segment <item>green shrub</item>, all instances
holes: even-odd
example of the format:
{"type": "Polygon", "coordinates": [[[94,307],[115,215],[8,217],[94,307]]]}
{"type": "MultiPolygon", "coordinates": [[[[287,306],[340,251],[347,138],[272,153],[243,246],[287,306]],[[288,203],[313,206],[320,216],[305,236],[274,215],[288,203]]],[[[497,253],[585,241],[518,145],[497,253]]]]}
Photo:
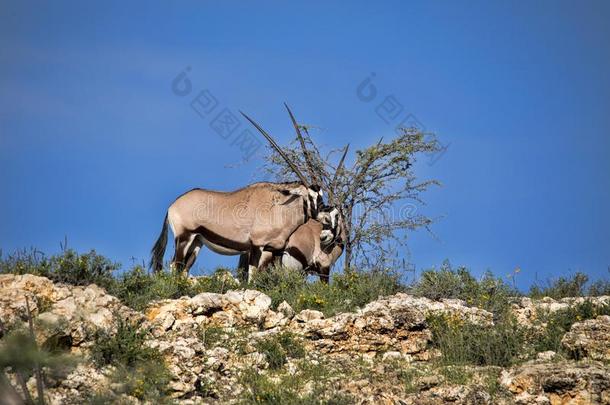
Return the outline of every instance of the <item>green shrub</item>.
{"type": "Polygon", "coordinates": [[[45,369],[46,373],[53,376],[64,375],[76,364],[78,359],[68,354],[67,352],[38,346],[28,331],[20,328],[13,330],[2,338],[0,346],[0,370],[8,369],[11,372],[23,375],[26,381],[32,376],[37,365],[45,369]]]}
{"type": "Polygon", "coordinates": [[[275,370],[279,369],[283,367],[287,360],[286,352],[275,337],[269,337],[256,342],[255,347],[259,353],[264,354],[270,368],[275,370]]]}
{"type": "Polygon", "coordinates": [[[295,337],[292,333],[288,332],[283,332],[276,336],[277,341],[286,353],[288,357],[292,358],[297,359],[305,357],[306,352],[304,347],[300,340],[295,337]]]}
{"type": "Polygon", "coordinates": [[[450,263],[445,261],[439,270],[433,269],[423,271],[420,278],[412,287],[412,292],[416,295],[438,300],[445,298],[455,298],[464,300],[468,304],[488,310],[496,314],[501,314],[509,308],[511,302],[511,298],[520,295],[517,291],[501,279],[494,277],[491,272],[486,272],[478,281],[465,266],[453,269],[450,263]]]}
{"type": "Polygon", "coordinates": [[[128,306],[137,310],[143,310],[152,301],[163,299],[175,299],[184,296],[193,296],[203,292],[213,292],[222,293],[240,287],[227,271],[222,269],[217,270],[213,275],[194,278],[188,276],[182,272],[166,271],[155,273],[150,273],[141,266],[136,266],[130,270],[121,274],[110,290],[111,294],[122,300],[128,306]]]}
{"type": "Polygon", "coordinates": [[[284,332],[268,336],[256,342],[255,347],[257,351],[265,355],[265,356],[270,368],[276,370],[281,368],[286,362],[288,357],[295,359],[304,358],[306,353],[303,345],[291,332],[284,332]]]}
{"type": "Polygon", "coordinates": [[[601,296],[610,295],[610,281],[608,280],[598,280],[590,285],[587,295],[592,296],[601,296]]]}
{"type": "Polygon", "coordinates": [[[343,311],[350,311],[364,306],[380,297],[396,294],[396,293],[406,291],[406,287],[401,283],[399,274],[388,270],[374,270],[367,271],[359,271],[353,270],[338,274],[332,280],[330,299],[332,300],[333,304],[329,306],[330,312],[336,313],[343,311]]]}
{"type": "Polygon", "coordinates": [[[240,375],[238,381],[244,388],[241,394],[241,404],[278,404],[317,405],[321,404],[344,405],[356,403],[355,398],[339,392],[330,388],[329,379],[333,373],[321,364],[315,364],[303,362],[298,365],[298,371],[294,374],[276,375],[273,380],[267,376],[252,370],[245,370],[240,375]],[[299,394],[307,383],[313,389],[307,394],[303,395],[299,394]]]}
{"type": "Polygon", "coordinates": [[[540,314],[539,317],[540,321],[547,324],[542,333],[535,329],[530,332],[532,338],[528,340],[536,353],[551,350],[557,352],[563,351],[561,341],[566,332],[568,332],[573,324],[577,322],[589,319],[593,319],[601,315],[610,315],[610,305],[598,306],[594,305],[591,301],[585,300],[584,302],[552,313],[540,314]]]}
{"type": "Polygon", "coordinates": [[[350,311],[365,305],[381,296],[387,296],[406,289],[401,283],[399,275],[385,271],[371,271],[365,272],[351,271],[334,275],[329,284],[318,281],[309,283],[303,274],[280,267],[272,267],[256,274],[253,281],[247,288],[257,289],[272,297],[272,305],[275,309],[282,301],[287,301],[296,312],[305,309],[313,309],[323,311],[328,317],[340,312],[350,311]]]}
{"type": "Polygon", "coordinates": [[[79,254],[71,249],[67,249],[61,254],[47,258],[41,253],[35,250],[25,251],[19,251],[5,259],[0,260],[0,273],[23,274],[27,273],[46,277],[56,282],[78,285],[96,284],[101,287],[108,289],[112,287],[114,283],[113,272],[119,269],[119,265],[100,255],[93,250],[84,254],[79,254]]]}
{"type": "Polygon", "coordinates": [[[225,333],[223,328],[212,326],[208,326],[206,327],[201,327],[198,332],[198,336],[203,343],[206,349],[211,348],[221,341],[225,333]]]}
{"type": "Polygon", "coordinates": [[[256,370],[246,370],[240,375],[239,382],[245,388],[242,394],[242,404],[296,404],[299,399],[297,393],[293,390],[286,389],[282,384],[273,383],[267,376],[259,374],[256,370]]]}
{"type": "Polygon", "coordinates": [[[240,283],[233,276],[230,270],[222,268],[218,268],[211,276],[201,276],[197,277],[193,289],[194,293],[209,292],[223,294],[230,290],[239,289],[240,287],[240,283]]]}
{"type": "Polygon", "coordinates": [[[157,361],[139,361],[132,367],[125,367],[123,364],[118,366],[112,378],[116,382],[123,384],[122,392],[142,400],[151,401],[154,403],[159,403],[168,396],[168,385],[171,381],[171,377],[164,363],[157,361]]]}
{"type": "Polygon", "coordinates": [[[144,361],[157,361],[161,359],[160,353],[146,345],[147,335],[146,331],[140,329],[136,322],[125,320],[120,316],[115,316],[115,324],[116,332],[112,334],[104,331],[99,331],[96,336],[95,343],[91,349],[91,357],[99,367],[110,364],[122,364],[128,367],[133,367],[138,363],[144,361]]]}
{"type": "Polygon", "coordinates": [[[475,324],[468,322],[457,316],[442,315],[444,316],[432,316],[428,318],[427,322],[433,334],[432,340],[434,347],[438,348],[442,355],[440,362],[444,365],[460,365],[497,366],[506,367],[518,361],[523,354],[523,348],[527,337],[514,319],[508,318],[489,326],[475,324]]]}
{"type": "Polygon", "coordinates": [[[34,403],[32,397],[34,389],[26,385],[27,381],[39,372],[41,379],[36,378],[38,390],[38,381],[43,382],[47,378],[55,380],[64,379],[73,369],[80,359],[69,354],[66,350],[62,350],[58,347],[51,345],[43,347],[38,346],[30,331],[25,329],[21,325],[8,332],[0,341],[0,391],[2,398],[10,403],[34,403]],[[22,392],[18,392],[6,373],[13,374],[14,379],[22,392]]]}
{"type": "Polygon", "coordinates": [[[548,282],[546,286],[533,285],[530,289],[529,296],[533,298],[541,298],[547,296],[555,299],[559,299],[567,297],[579,297],[585,295],[585,286],[588,281],[588,276],[580,272],[578,272],[573,275],[568,277],[559,277],[558,279],[548,282]]]}
{"type": "Polygon", "coordinates": [[[193,295],[193,286],[187,276],[177,272],[162,272],[149,274],[142,266],[137,266],[129,271],[122,274],[119,278],[110,292],[130,307],[137,310],[142,310],[151,302],[155,300],[175,298],[179,298],[186,295],[193,295]]]}
{"type": "Polygon", "coordinates": [[[49,271],[49,262],[43,253],[35,249],[22,249],[10,254],[6,257],[2,257],[2,253],[0,250],[0,274],[23,274],[46,275],[49,271]]]}
{"type": "Polygon", "coordinates": [[[466,366],[447,365],[447,366],[440,367],[439,372],[444,377],[446,382],[450,384],[462,385],[466,385],[472,380],[474,373],[466,366]]]}
{"type": "Polygon", "coordinates": [[[113,380],[123,385],[122,391],[137,398],[145,400],[160,400],[167,394],[167,387],[171,378],[160,352],[146,345],[147,332],[140,329],[136,322],[123,320],[120,316],[116,316],[115,333],[99,332],[91,349],[91,356],[96,365],[100,367],[106,365],[114,365],[116,369],[113,376],[113,380]]]}
{"type": "Polygon", "coordinates": [[[292,305],[295,303],[299,293],[309,287],[305,277],[302,273],[290,270],[280,266],[271,266],[263,271],[256,272],[251,283],[246,286],[251,289],[255,289],[265,293],[272,299],[272,306],[275,307],[285,300],[292,305]]]}
{"type": "Polygon", "coordinates": [[[589,286],[587,296],[599,296],[610,295],[610,265],[607,270],[608,275],[608,279],[601,279],[594,282],[589,286]]]}
{"type": "Polygon", "coordinates": [[[418,387],[415,383],[415,378],[421,375],[423,373],[415,367],[403,367],[397,366],[397,377],[400,382],[404,385],[406,393],[414,393],[418,391],[418,387]]]}

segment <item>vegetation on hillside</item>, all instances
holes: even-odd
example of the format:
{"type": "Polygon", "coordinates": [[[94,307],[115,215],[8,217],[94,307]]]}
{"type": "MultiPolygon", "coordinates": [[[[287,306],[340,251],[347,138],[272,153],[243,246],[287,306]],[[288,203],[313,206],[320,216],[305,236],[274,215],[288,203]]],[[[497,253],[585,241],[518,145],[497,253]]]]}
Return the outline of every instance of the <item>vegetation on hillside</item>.
{"type": "MultiPolygon", "coordinates": [[[[379,297],[404,292],[436,300],[448,298],[460,299],[471,305],[486,309],[494,314],[494,323],[487,326],[474,324],[458,317],[444,316],[431,316],[426,320],[433,335],[432,344],[441,354],[439,358],[425,366],[432,369],[421,370],[412,365],[397,364],[391,377],[415,391],[417,379],[434,368],[447,382],[464,385],[475,377],[471,367],[487,370],[483,382],[494,395],[503,395],[498,383],[499,369],[521,363],[549,350],[570,358],[578,358],[578,353],[567,353],[562,348],[561,339],[575,322],[610,313],[610,306],[595,306],[588,300],[559,311],[541,314],[537,328],[520,325],[509,310],[512,304],[523,295],[510,283],[489,273],[477,278],[465,267],[454,268],[448,261],[437,269],[426,270],[412,283],[406,284],[399,273],[381,269],[362,271],[352,269],[334,274],[330,283],[312,282],[301,274],[274,267],[258,274],[251,284],[240,284],[227,269],[220,269],[208,276],[194,278],[170,272],[150,273],[138,265],[122,272],[119,265],[93,251],[83,254],[67,249],[62,254],[47,257],[36,251],[22,251],[0,259],[0,273],[33,274],[47,277],[57,282],[83,286],[95,283],[133,309],[142,310],[153,300],[191,296],[204,292],[223,293],[231,289],[248,288],[260,290],[270,296],[274,307],[285,301],[297,312],[303,309],[318,309],[328,316],[360,308],[379,297]]],[[[304,348],[297,336],[283,332],[256,342],[256,350],[265,356],[270,369],[268,375],[244,372],[240,376],[240,382],[244,388],[242,395],[244,403],[263,403],[286,402],[315,403],[336,371],[322,363],[312,364],[306,357],[304,348]],[[296,387],[311,382],[312,392],[306,396],[298,397],[296,387]],[[285,373],[288,362],[296,364],[296,370],[291,374],[285,373]]],[[[112,364],[112,377],[123,393],[160,404],[166,398],[169,375],[160,353],[145,344],[149,336],[137,324],[118,318],[113,334],[99,334],[90,355],[100,369],[112,364]]],[[[22,330],[6,332],[0,341],[0,362],[5,370],[21,373],[26,381],[39,364],[49,372],[66,372],[66,355],[48,348],[37,348],[22,330]],[[17,342],[27,342],[18,350],[14,349],[17,342]]],[[[577,273],[571,277],[561,277],[543,287],[533,286],[528,295],[535,298],[549,296],[559,299],[567,296],[610,295],[610,285],[607,281],[589,284],[585,275],[577,273]]],[[[201,329],[199,336],[207,348],[224,343],[239,351],[243,342],[238,338],[239,332],[208,326],[201,329]]],[[[99,397],[91,398],[91,403],[105,403],[118,393],[100,393],[99,397]]],[[[338,396],[330,399],[331,403],[352,403],[350,398],[338,396]]],[[[367,374],[364,365],[353,375],[367,374]]],[[[200,391],[205,392],[209,387],[202,386],[200,391]]],[[[8,379],[0,376],[5,386],[8,379]]]]}

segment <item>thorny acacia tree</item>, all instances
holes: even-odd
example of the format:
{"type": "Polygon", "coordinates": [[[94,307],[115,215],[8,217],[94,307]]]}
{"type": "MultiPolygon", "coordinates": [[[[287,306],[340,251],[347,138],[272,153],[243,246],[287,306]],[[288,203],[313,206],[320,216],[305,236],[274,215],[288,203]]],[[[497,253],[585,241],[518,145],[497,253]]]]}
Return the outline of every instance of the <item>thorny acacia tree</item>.
{"type": "MultiPolygon", "coordinates": [[[[355,152],[355,156],[346,159],[349,146],[331,150],[324,156],[310,135],[310,127],[298,123],[286,105],[296,131],[296,137],[291,144],[282,148],[303,173],[308,173],[328,194],[329,204],[339,207],[345,223],[347,236],[344,253],[344,266],[346,270],[356,263],[370,266],[384,265],[389,258],[392,247],[406,243],[405,231],[430,226],[432,219],[418,212],[417,207],[424,204],[420,195],[431,186],[440,184],[435,180],[418,181],[413,171],[413,166],[419,154],[432,154],[440,151],[440,146],[433,135],[420,132],[412,128],[402,128],[394,139],[386,141],[382,138],[373,145],[355,152]],[[342,160],[353,161],[352,165],[342,164],[342,160]]],[[[265,170],[280,181],[286,181],[292,178],[293,172],[276,152],[272,150],[266,157],[265,170]]]]}

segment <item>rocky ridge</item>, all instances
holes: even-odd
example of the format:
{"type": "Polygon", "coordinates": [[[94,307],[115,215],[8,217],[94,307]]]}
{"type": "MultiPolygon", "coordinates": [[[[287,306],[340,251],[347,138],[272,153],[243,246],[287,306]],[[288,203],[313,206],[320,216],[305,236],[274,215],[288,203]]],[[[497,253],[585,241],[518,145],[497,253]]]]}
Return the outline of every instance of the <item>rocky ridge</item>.
{"type": "MultiPolygon", "coordinates": [[[[170,396],[180,403],[231,403],[243,398],[243,375],[253,371],[279,381],[280,377],[274,374],[272,361],[261,352],[259,342],[287,333],[303,345],[305,352],[301,358],[287,358],[285,368],[286,379],[323,368],[319,377],[299,388],[303,393],[317,393],[317,380],[325,383],[324,392],[344,395],[348,403],[470,403],[573,404],[595,403],[610,404],[610,317],[606,316],[575,323],[561,341],[565,348],[576,355],[571,359],[557,359],[554,353],[540,354],[537,360],[507,369],[474,368],[470,371],[459,371],[473,376],[468,384],[460,383],[455,375],[436,373],[431,361],[440,355],[432,344],[432,334],[426,321],[430,315],[443,315],[482,325],[493,324],[493,315],[485,310],[467,305],[461,300],[434,301],[401,293],[371,302],[358,311],[326,317],[320,311],[306,310],[296,313],[284,302],[274,309],[270,298],[261,292],[250,290],[230,291],[224,294],[205,293],[194,296],[154,302],[141,313],[122,305],[120,301],[95,285],[83,287],[55,284],[46,278],[29,275],[0,275],[0,330],[2,334],[26,321],[25,301],[28,296],[33,316],[37,319],[37,342],[43,345],[51,339],[62,342],[64,349],[85,359],[63,379],[49,383],[46,392],[48,404],[82,403],[96,393],[115,390],[117,382],[112,380],[113,367],[96,368],[87,357],[97,332],[113,333],[117,317],[141,323],[141,329],[151,331],[146,345],[160,351],[170,372],[170,396]],[[493,386],[505,393],[502,398],[494,400],[485,386],[490,375],[497,376],[493,386]],[[402,370],[405,364],[421,365],[413,375],[406,376],[402,370]]],[[[523,325],[532,325],[541,313],[567,308],[582,298],[536,301],[525,298],[513,305],[513,314],[523,325]]],[[[124,403],[139,403],[137,398],[123,394],[114,399],[124,403]]],[[[595,297],[592,305],[610,304],[610,297],[595,297]]]]}

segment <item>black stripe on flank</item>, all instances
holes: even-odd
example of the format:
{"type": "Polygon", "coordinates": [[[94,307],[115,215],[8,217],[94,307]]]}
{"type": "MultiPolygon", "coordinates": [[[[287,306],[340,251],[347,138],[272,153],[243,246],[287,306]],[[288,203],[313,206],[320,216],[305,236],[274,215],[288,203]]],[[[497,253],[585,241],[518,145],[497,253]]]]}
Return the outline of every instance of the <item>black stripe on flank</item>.
{"type": "Polygon", "coordinates": [[[200,234],[207,240],[212,243],[220,246],[225,248],[243,252],[249,251],[252,246],[248,243],[242,243],[230,240],[202,226],[201,226],[194,230],[194,232],[200,234]]]}

